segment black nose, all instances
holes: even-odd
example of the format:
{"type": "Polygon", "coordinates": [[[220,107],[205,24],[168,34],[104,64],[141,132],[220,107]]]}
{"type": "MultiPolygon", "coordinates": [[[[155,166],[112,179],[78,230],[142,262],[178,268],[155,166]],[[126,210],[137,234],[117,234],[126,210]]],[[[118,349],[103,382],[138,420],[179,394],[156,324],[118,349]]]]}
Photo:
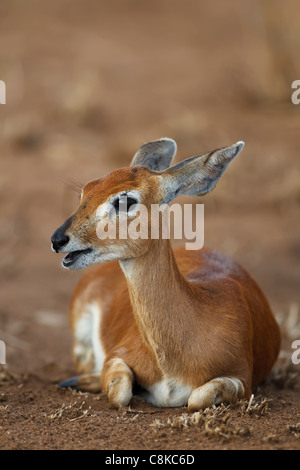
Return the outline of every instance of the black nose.
{"type": "Polygon", "coordinates": [[[59,228],[53,234],[51,238],[52,245],[54,250],[57,252],[59,252],[60,248],[61,248],[69,242],[69,237],[66,235],[65,235],[64,231],[59,228]]]}
{"type": "Polygon", "coordinates": [[[72,223],[72,216],[71,216],[54,232],[51,238],[52,245],[53,249],[57,252],[65,245],[69,242],[69,238],[66,234],[67,229],[69,229],[72,223]]]}

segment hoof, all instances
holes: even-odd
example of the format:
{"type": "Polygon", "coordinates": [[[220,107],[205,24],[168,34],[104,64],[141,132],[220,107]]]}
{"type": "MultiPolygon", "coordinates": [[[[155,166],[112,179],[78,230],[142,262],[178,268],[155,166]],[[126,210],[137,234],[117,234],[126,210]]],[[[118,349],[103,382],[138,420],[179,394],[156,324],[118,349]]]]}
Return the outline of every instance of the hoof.
{"type": "Polygon", "coordinates": [[[78,380],[78,376],[76,376],[65,380],[59,383],[58,386],[61,388],[70,388],[78,390],[78,385],[79,387],[78,380]]]}

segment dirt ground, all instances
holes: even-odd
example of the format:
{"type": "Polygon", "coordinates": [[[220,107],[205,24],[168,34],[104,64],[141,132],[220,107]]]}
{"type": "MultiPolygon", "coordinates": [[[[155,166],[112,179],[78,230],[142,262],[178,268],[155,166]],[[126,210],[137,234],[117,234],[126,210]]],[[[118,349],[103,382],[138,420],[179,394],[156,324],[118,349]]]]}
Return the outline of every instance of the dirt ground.
{"type": "Polygon", "coordinates": [[[296,1],[287,0],[283,11],[280,2],[274,1],[272,11],[268,10],[266,1],[231,0],[222,2],[165,0],[63,1],[44,2],[3,0],[0,5],[0,79],[5,81],[7,90],[6,105],[0,105],[1,170],[0,175],[0,336],[7,348],[6,366],[0,370],[0,449],[153,449],[300,449],[300,366],[292,363],[292,342],[300,337],[299,260],[300,199],[299,136],[300,110],[290,99],[292,81],[300,78],[299,64],[296,59],[300,44],[297,22],[300,8],[296,1]],[[245,148],[212,193],[197,201],[205,203],[205,244],[228,254],[245,267],[258,282],[266,294],[282,329],[282,351],[273,372],[255,393],[252,401],[191,414],[184,408],[156,409],[135,396],[128,410],[109,410],[106,396],[57,389],[57,382],[75,374],[71,356],[71,338],[67,314],[71,294],[82,273],[63,270],[60,265],[61,257],[50,250],[50,236],[72,211],[79,201],[74,187],[128,164],[140,144],[164,136],[174,138],[178,144],[177,160],[242,140],[246,142],[245,148]]]}

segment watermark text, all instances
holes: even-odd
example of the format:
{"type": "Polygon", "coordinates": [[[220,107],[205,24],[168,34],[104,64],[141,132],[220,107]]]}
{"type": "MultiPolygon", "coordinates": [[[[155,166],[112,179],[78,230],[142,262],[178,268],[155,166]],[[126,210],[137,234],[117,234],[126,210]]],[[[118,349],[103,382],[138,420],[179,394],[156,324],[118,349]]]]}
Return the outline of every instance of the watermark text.
{"type": "Polygon", "coordinates": [[[6,347],[4,341],[1,341],[0,339],[0,365],[2,365],[6,364],[6,347]]]}
{"type": "Polygon", "coordinates": [[[0,104],[6,104],[6,86],[4,81],[0,80],[0,104]]]}
{"type": "MultiPolygon", "coordinates": [[[[99,220],[97,224],[96,232],[99,239],[104,240],[109,239],[113,240],[159,239],[171,239],[173,235],[174,240],[187,240],[185,245],[187,250],[200,250],[204,245],[204,204],[186,204],[182,205],[178,204],[174,204],[170,206],[167,204],[152,204],[149,208],[142,204],[136,204],[128,210],[117,210],[112,204],[108,203],[104,206],[99,206],[97,212],[97,216],[99,220]],[[174,229],[171,230],[171,221],[174,229]]],[[[127,207],[125,202],[123,197],[123,206],[127,207]]]]}
{"type": "Polygon", "coordinates": [[[300,80],[294,80],[292,83],[291,88],[296,90],[292,93],[291,97],[291,100],[293,104],[298,105],[300,102],[300,80]]]}
{"type": "Polygon", "coordinates": [[[294,348],[295,350],[292,355],[291,359],[293,364],[295,365],[299,365],[300,363],[300,339],[298,340],[294,340],[291,346],[293,350],[294,348]]]}

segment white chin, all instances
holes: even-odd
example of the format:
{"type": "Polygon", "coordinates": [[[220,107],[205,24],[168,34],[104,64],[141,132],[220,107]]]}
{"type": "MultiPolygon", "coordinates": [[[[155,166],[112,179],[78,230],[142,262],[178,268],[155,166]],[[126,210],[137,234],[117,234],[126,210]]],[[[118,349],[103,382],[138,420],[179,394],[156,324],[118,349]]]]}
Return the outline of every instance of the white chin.
{"type": "Polygon", "coordinates": [[[63,259],[62,264],[63,267],[70,270],[80,270],[85,268],[93,264],[100,264],[109,261],[117,260],[119,257],[115,254],[111,253],[103,254],[97,254],[93,251],[89,253],[83,253],[78,255],[73,259],[69,259],[71,255],[68,255],[63,259]]]}

